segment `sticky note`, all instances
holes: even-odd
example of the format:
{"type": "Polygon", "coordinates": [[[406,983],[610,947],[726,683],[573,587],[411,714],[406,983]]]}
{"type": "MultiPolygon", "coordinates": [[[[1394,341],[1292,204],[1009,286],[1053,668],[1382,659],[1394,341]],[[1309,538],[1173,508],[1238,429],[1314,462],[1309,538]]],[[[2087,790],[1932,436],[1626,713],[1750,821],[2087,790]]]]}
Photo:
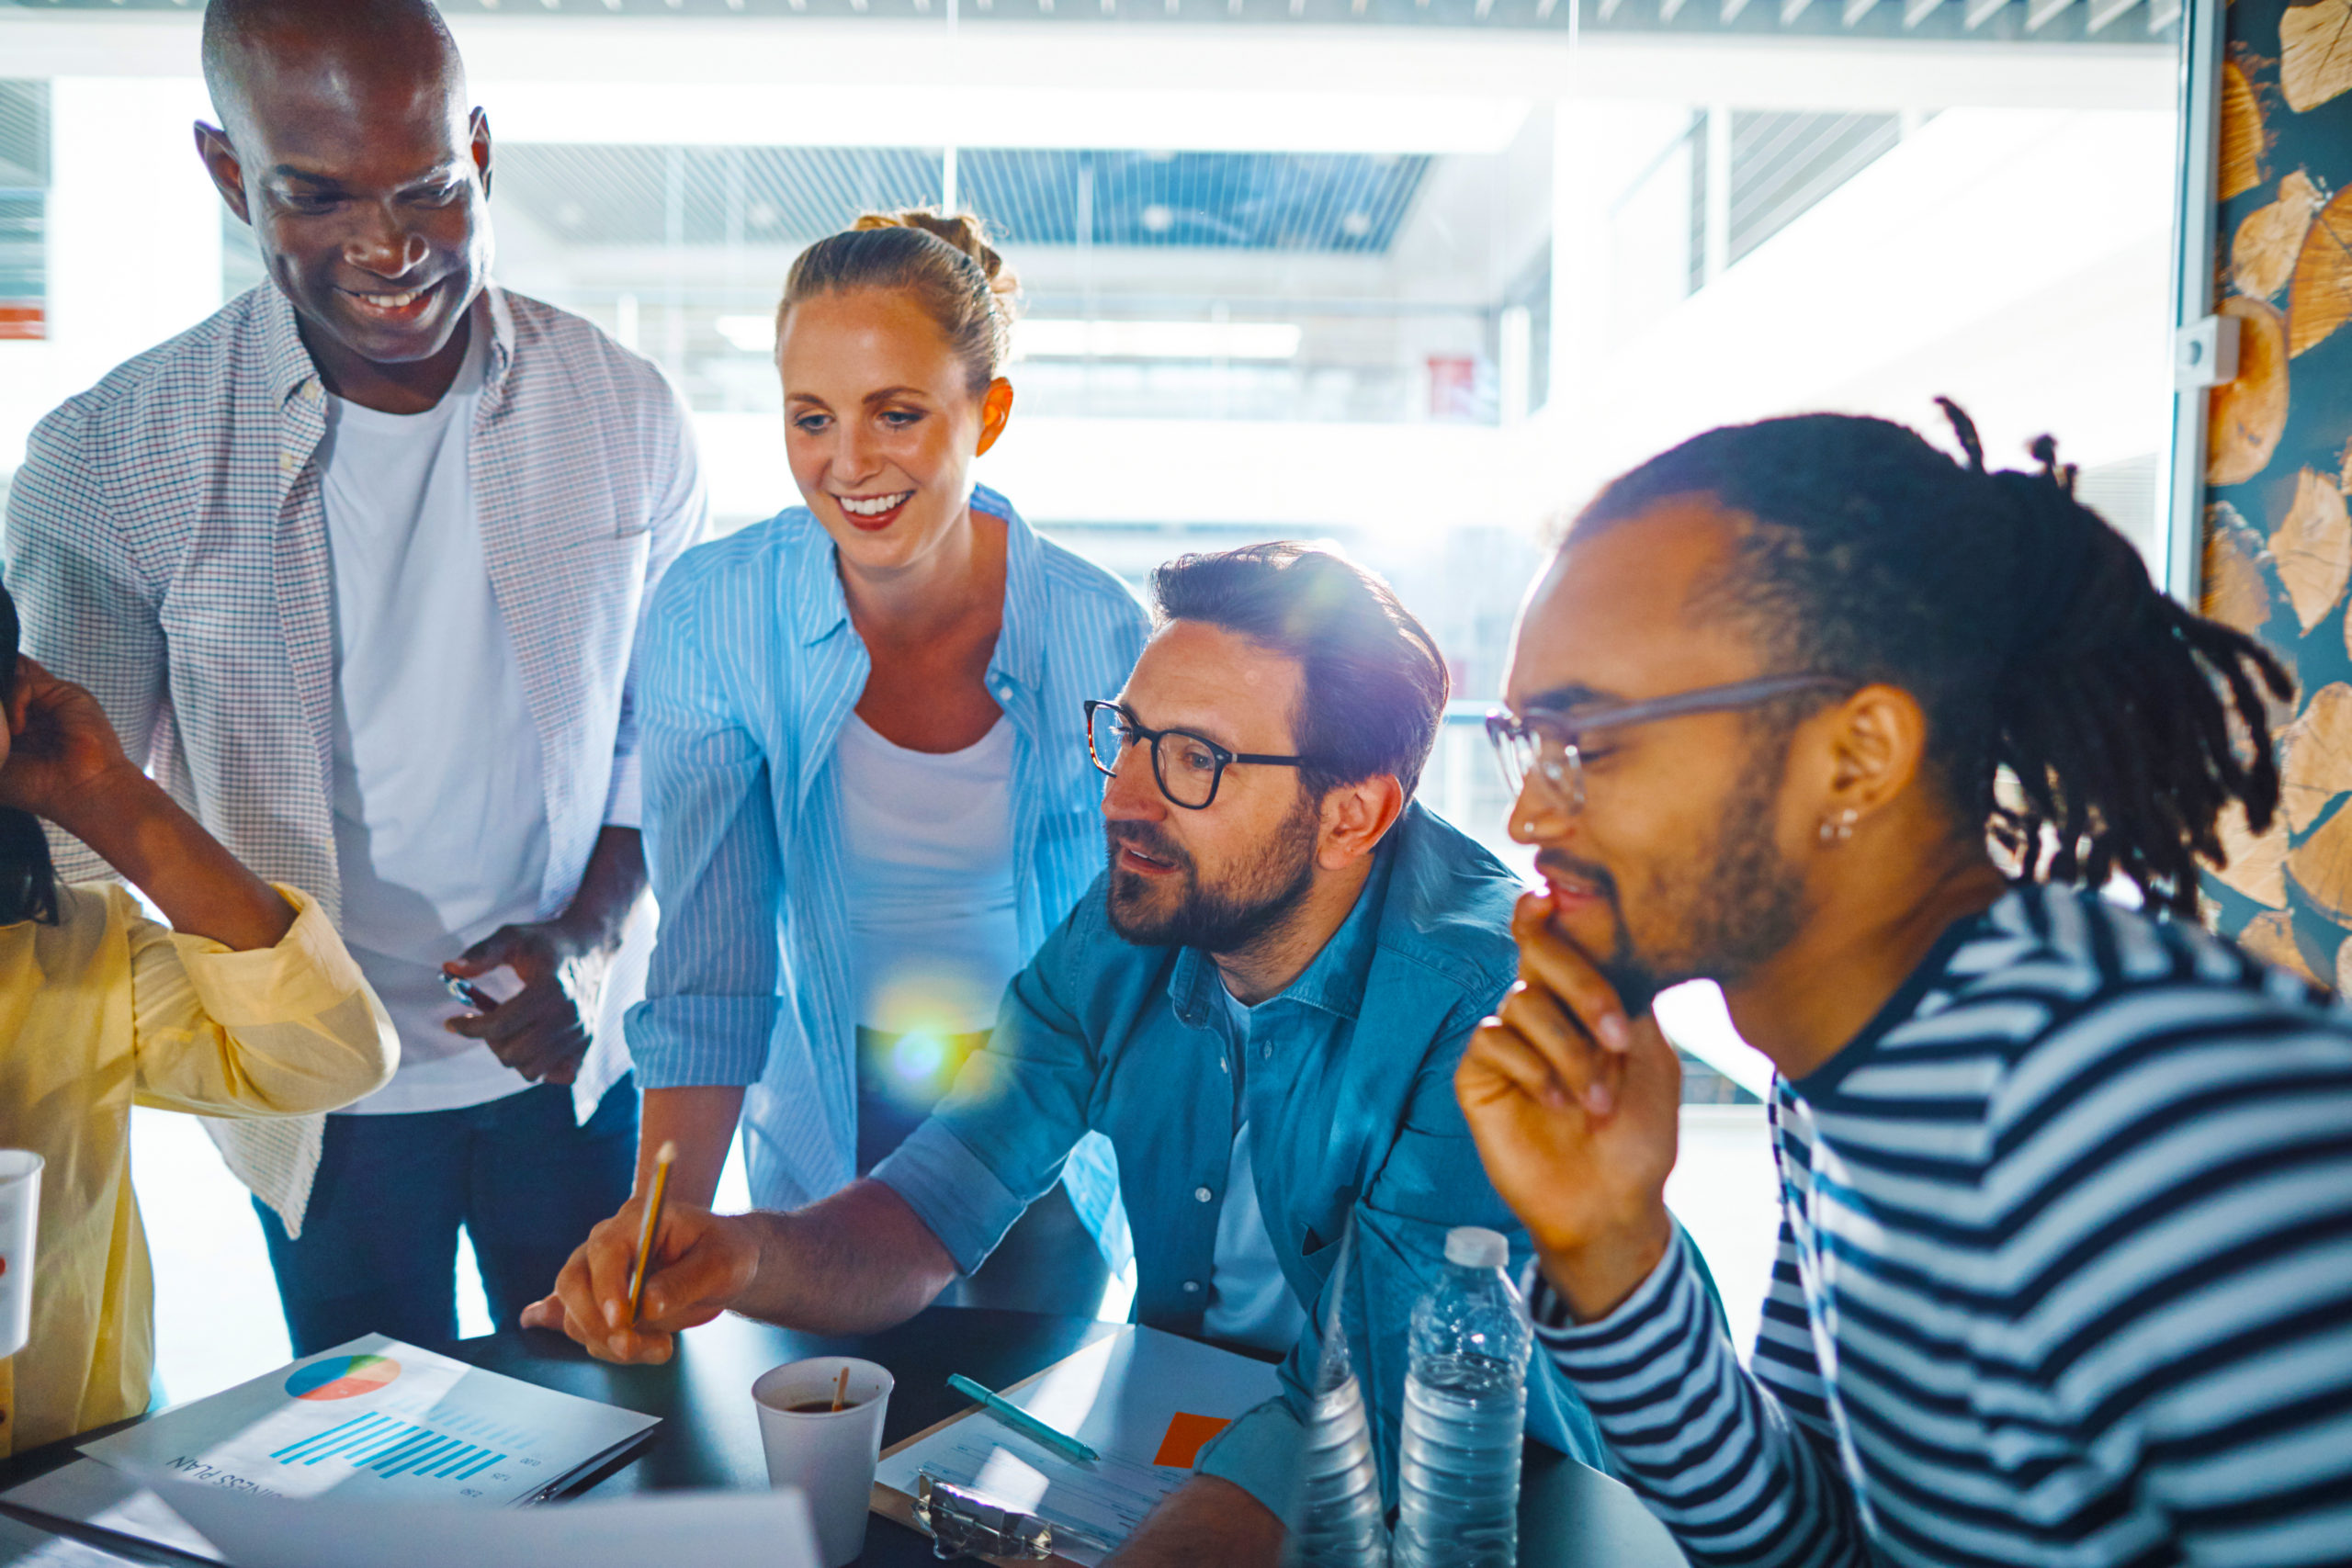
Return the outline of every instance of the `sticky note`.
{"type": "Polygon", "coordinates": [[[1153,1462],[1159,1466],[1189,1469],[1194,1465],[1200,1450],[1212,1438],[1232,1423],[1227,1419],[1179,1412],[1172,1419],[1153,1462]]]}

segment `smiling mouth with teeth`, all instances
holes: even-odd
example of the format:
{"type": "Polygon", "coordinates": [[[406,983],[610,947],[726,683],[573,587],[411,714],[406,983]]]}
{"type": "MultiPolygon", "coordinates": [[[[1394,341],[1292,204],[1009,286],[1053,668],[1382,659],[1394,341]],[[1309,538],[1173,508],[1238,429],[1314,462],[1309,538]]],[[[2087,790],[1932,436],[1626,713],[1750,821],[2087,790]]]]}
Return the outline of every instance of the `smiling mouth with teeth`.
{"type": "Polygon", "coordinates": [[[391,315],[408,310],[430,292],[433,285],[400,291],[378,292],[343,291],[364,310],[372,314],[391,315]]]}
{"type": "Polygon", "coordinates": [[[912,491],[890,495],[865,498],[842,496],[836,497],[843,510],[854,517],[878,517],[895,510],[912,498],[912,491]]]}

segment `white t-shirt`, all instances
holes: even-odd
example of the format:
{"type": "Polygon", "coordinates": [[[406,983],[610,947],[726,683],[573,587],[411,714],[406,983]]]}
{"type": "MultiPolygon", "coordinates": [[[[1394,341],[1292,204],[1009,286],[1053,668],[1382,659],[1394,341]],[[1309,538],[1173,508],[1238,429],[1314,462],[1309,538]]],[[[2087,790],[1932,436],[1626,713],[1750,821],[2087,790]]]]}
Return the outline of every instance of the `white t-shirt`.
{"type": "Polygon", "coordinates": [[[1202,1331],[1206,1337],[1274,1352],[1287,1352],[1299,1338],[1306,1317],[1280,1266],[1255,1190],[1249,1123],[1245,1122],[1235,1136],[1229,1161],[1227,1197],[1219,1214],[1212,1262],[1212,1292],[1202,1331]]]}
{"type": "MultiPolygon", "coordinates": [[[[1213,1249],[1210,1300],[1202,1328],[1206,1337],[1274,1352],[1288,1352],[1305,1328],[1306,1314],[1281,1269],[1254,1185],[1250,1123],[1244,1119],[1235,1134],[1229,1159],[1227,1187],[1213,1249]]],[[[1232,1077],[1238,1103],[1240,1100],[1255,1013],[1227,993],[1223,994],[1237,1030],[1232,1077]]]]}
{"type": "Polygon", "coordinates": [[[445,988],[439,965],[504,924],[537,919],[549,852],[541,750],[512,641],[491,587],[469,472],[469,442],[483,382],[490,333],[478,310],[464,367],[437,406],[419,414],[395,416],[332,397],[321,461],[334,605],[334,827],[343,893],[341,934],[398,1029],[403,1059],[391,1085],[347,1109],[360,1114],[439,1111],[482,1103],[529,1087],[481,1043],[447,1032],[444,1021],[466,1010],[445,988]]]}
{"type": "Polygon", "coordinates": [[[1018,924],[1010,801],[1013,729],[1002,717],[974,746],[939,755],[899,749],[853,712],[837,738],[844,874],[859,1024],[885,1033],[966,1033],[992,1028],[1004,989],[1023,963],[1018,924]]]}

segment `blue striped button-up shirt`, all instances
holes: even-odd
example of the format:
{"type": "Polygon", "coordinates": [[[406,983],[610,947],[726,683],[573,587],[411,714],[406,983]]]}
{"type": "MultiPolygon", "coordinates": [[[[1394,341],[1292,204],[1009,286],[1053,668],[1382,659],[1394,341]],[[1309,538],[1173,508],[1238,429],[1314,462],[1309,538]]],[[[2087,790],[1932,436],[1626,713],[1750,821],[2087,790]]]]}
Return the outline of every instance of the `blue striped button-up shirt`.
{"type": "MultiPolygon", "coordinates": [[[[849,616],[832,545],[809,511],[797,506],[763,524],[687,552],[666,579],[647,628],[641,694],[647,850],[662,918],[646,998],[627,1020],[631,1054],[643,1088],[747,1085],[744,1137],[752,1198],[763,1208],[795,1208],[836,1191],[854,1176],[856,1005],[842,862],[836,739],[866,685],[870,658],[849,616]]],[[[1007,529],[1004,618],[985,682],[1014,728],[1011,800],[1022,951],[1032,953],[1080,897],[1103,863],[1099,778],[1087,757],[1082,702],[1122,689],[1149,629],[1145,610],[1117,577],[1034,534],[1001,497],[981,487],[971,503],[1007,529]]],[[[1100,1229],[1113,1191],[1108,1171],[1071,1182],[1080,1212],[1100,1229]]]]}

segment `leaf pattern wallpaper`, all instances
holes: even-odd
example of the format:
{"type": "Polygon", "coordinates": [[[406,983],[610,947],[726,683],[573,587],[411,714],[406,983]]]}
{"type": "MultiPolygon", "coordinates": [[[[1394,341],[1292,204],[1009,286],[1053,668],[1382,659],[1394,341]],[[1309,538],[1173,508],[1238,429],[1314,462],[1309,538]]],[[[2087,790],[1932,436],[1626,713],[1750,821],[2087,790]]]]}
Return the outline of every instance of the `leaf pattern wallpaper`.
{"type": "Polygon", "coordinates": [[[2352,0],[2233,0],[2225,15],[2227,49],[2221,90],[2216,272],[2221,312],[2240,321],[2239,376],[2211,396],[2202,604],[2206,614],[2259,637],[2287,660],[2300,682],[2296,706],[2274,714],[2284,786],[2278,819],[2257,840],[2241,820],[2225,826],[2228,867],[2205,878],[2213,924],[2261,954],[2327,985],[2352,991],[2352,640],[2346,607],[2352,570],[2352,0]]]}

